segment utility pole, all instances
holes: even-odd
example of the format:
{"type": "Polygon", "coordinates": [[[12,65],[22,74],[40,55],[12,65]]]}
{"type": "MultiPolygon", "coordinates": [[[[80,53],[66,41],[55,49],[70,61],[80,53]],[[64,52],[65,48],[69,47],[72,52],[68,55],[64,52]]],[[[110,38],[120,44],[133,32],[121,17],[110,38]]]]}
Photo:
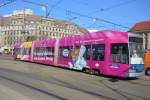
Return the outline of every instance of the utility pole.
{"type": "Polygon", "coordinates": [[[25,25],[26,27],[25,22],[25,7],[23,3],[23,40],[24,38],[23,43],[25,40],[25,36],[26,38],[25,33],[25,25]]]}

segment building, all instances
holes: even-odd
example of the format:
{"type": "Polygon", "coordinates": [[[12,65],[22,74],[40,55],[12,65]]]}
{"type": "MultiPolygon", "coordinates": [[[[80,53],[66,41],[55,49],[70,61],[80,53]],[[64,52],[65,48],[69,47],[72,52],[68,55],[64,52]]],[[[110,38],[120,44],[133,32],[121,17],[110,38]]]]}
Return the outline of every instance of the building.
{"type": "Polygon", "coordinates": [[[40,16],[33,15],[33,14],[32,10],[28,9],[24,9],[26,10],[19,10],[15,11],[11,14],[6,16],[1,16],[0,19],[0,48],[5,47],[6,50],[12,51],[15,42],[19,41],[23,42],[24,41],[32,41],[36,39],[53,38],[58,38],[66,36],[68,36],[76,34],[86,33],[89,32],[85,29],[73,23],[62,20],[51,18],[47,18],[40,16]]]}
{"type": "Polygon", "coordinates": [[[128,31],[131,32],[135,32],[133,33],[144,35],[145,39],[145,49],[150,49],[150,21],[144,21],[142,22],[137,23],[128,31]]]}

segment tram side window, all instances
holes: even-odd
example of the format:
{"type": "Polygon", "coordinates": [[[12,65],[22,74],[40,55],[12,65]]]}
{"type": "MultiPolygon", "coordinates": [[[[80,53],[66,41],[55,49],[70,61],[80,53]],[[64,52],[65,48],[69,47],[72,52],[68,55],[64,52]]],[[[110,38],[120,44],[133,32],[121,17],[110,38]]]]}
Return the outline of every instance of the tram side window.
{"type": "Polygon", "coordinates": [[[26,55],[29,55],[29,50],[30,49],[26,48],[26,55]]]}
{"type": "Polygon", "coordinates": [[[104,53],[105,49],[105,45],[103,44],[94,44],[96,45],[92,45],[92,60],[99,61],[104,61],[104,57],[105,51],[104,53]]]}
{"type": "Polygon", "coordinates": [[[14,48],[13,51],[19,53],[19,49],[21,48],[14,48]]]}
{"type": "Polygon", "coordinates": [[[45,47],[41,47],[40,50],[41,56],[44,56],[45,47]]]}
{"type": "Polygon", "coordinates": [[[45,56],[49,57],[53,57],[54,55],[54,47],[48,47],[44,50],[47,50],[44,52],[46,52],[45,56]]]}
{"type": "Polygon", "coordinates": [[[38,56],[42,56],[42,47],[41,47],[39,48],[38,49],[38,56]]]}
{"type": "Polygon", "coordinates": [[[60,47],[60,57],[65,58],[70,58],[70,51],[71,47],[67,46],[63,46],[65,47],[60,47]]]}
{"type": "Polygon", "coordinates": [[[37,54],[37,48],[34,48],[33,51],[33,55],[36,56],[37,54]]]}
{"type": "Polygon", "coordinates": [[[83,56],[85,59],[86,60],[90,60],[90,54],[91,46],[89,45],[85,45],[85,52],[83,56]]]}
{"type": "Polygon", "coordinates": [[[25,48],[25,55],[30,55],[31,53],[31,48],[25,48]]]}
{"type": "Polygon", "coordinates": [[[52,47],[52,57],[54,57],[54,51],[55,53],[54,47],[52,47]]]}
{"type": "Polygon", "coordinates": [[[54,47],[51,48],[52,52],[51,50],[51,56],[54,57],[54,47]]]}
{"type": "Polygon", "coordinates": [[[39,48],[36,48],[36,56],[38,56],[38,54],[39,48]]]}
{"type": "Polygon", "coordinates": [[[31,55],[31,48],[29,48],[29,55],[31,55]]]}
{"type": "Polygon", "coordinates": [[[38,46],[37,51],[37,56],[39,56],[40,48],[38,46]]]}
{"type": "Polygon", "coordinates": [[[23,48],[23,53],[21,54],[26,55],[27,53],[27,49],[25,48],[23,48]]]}
{"type": "Polygon", "coordinates": [[[22,48],[18,48],[18,53],[22,53],[23,48],[22,50],[22,48]]]}
{"type": "Polygon", "coordinates": [[[38,48],[40,47],[36,48],[35,47],[34,54],[33,52],[34,56],[42,56],[43,52],[42,54],[43,50],[42,49],[44,48],[38,48]]]}
{"type": "Polygon", "coordinates": [[[128,48],[128,44],[126,43],[118,43],[116,44],[111,44],[111,61],[121,63],[128,64],[129,60],[128,56],[129,56],[128,48]]]}
{"type": "Polygon", "coordinates": [[[47,49],[47,56],[50,57],[52,55],[51,52],[52,51],[50,47],[45,48],[47,49]]]}

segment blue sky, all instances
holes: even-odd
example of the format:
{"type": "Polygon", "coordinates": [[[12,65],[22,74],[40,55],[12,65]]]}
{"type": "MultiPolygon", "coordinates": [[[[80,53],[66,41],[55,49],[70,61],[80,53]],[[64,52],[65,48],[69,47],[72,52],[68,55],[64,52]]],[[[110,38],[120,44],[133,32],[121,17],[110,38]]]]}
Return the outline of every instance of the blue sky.
{"type": "MultiPolygon", "coordinates": [[[[103,30],[104,29],[116,29],[122,31],[126,31],[129,29],[115,25],[104,22],[100,20],[96,20],[92,18],[95,18],[102,19],[119,24],[123,25],[130,28],[131,27],[136,23],[142,21],[150,20],[150,12],[149,14],[150,6],[150,0],[37,0],[28,0],[26,1],[31,1],[39,3],[48,5],[48,10],[52,9],[49,16],[50,17],[66,20],[68,20],[77,24],[84,27],[91,29],[103,30]]],[[[12,13],[12,11],[19,9],[27,8],[28,9],[32,9],[35,15],[45,16],[45,10],[40,6],[35,5],[21,2],[21,0],[17,0],[17,1],[11,4],[4,6],[0,8],[0,15],[4,15],[7,14],[12,13]]],[[[0,1],[4,1],[5,0],[0,0],[0,1]]]]}

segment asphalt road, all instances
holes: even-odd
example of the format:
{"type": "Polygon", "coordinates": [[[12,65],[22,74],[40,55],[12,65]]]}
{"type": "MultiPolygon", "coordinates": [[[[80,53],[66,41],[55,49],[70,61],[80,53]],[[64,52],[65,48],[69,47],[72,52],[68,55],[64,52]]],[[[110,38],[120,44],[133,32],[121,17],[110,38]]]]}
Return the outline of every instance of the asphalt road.
{"type": "Polygon", "coordinates": [[[103,76],[99,76],[91,75],[79,72],[69,70],[43,65],[32,63],[17,61],[12,60],[12,58],[8,56],[0,56],[0,100],[56,100],[67,100],[65,99],[74,100],[150,100],[150,77],[146,76],[143,76],[136,79],[122,79],[114,78],[103,76]]]}

